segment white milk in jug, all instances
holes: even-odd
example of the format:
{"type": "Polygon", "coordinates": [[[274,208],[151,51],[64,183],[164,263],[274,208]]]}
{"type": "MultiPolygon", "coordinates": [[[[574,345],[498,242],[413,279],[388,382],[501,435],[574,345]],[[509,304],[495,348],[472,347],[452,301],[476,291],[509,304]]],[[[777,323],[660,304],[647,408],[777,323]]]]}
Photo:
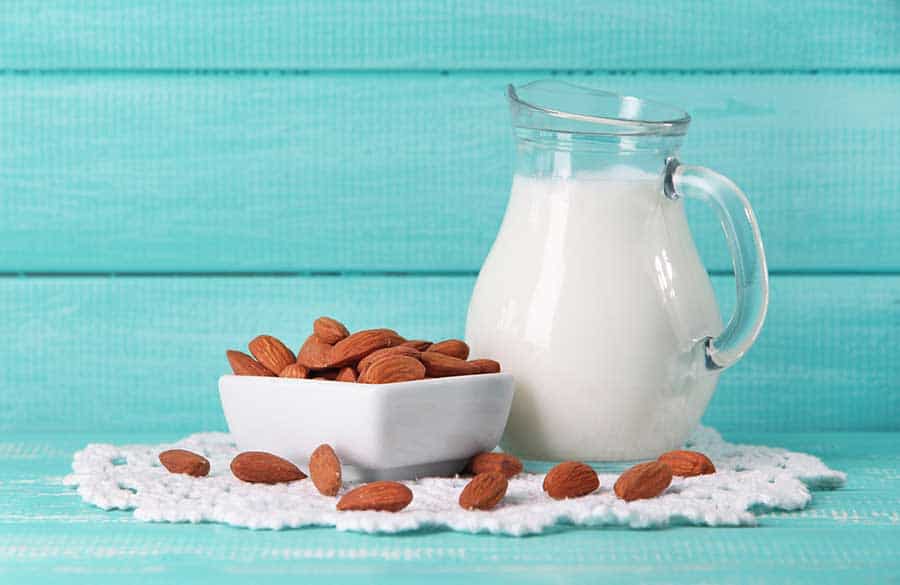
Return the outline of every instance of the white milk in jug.
{"type": "Polygon", "coordinates": [[[668,200],[662,193],[662,178],[624,165],[564,178],[543,178],[515,175],[505,219],[478,279],[469,310],[466,335],[474,357],[487,356],[498,360],[516,379],[516,392],[502,447],[526,458],[611,460],[653,457],[684,439],[696,425],[715,387],[716,372],[699,372],[690,365],[691,351],[703,337],[718,335],[723,326],[710,282],[693,243],[681,201],[668,200]]]}

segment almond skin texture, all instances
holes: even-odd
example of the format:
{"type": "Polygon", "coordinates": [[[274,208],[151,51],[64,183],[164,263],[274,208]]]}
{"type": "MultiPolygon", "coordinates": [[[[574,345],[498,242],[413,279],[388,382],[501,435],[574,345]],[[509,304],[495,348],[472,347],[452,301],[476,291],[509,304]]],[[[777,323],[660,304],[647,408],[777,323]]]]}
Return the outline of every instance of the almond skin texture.
{"type": "Polygon", "coordinates": [[[322,341],[313,334],[308,337],[298,352],[296,362],[310,370],[319,369],[324,369],[330,367],[330,363],[333,346],[322,341]]]}
{"type": "Polygon", "coordinates": [[[292,351],[278,339],[272,336],[266,335],[260,335],[253,339],[248,345],[251,354],[264,366],[272,372],[280,372],[289,365],[295,363],[295,357],[292,351]]]}
{"type": "Polygon", "coordinates": [[[159,454],[158,458],[160,462],[169,472],[173,473],[184,474],[195,477],[200,477],[207,476],[210,470],[210,464],[208,460],[201,455],[185,450],[175,449],[165,451],[159,454]]]}
{"type": "Polygon", "coordinates": [[[420,352],[425,351],[432,345],[432,342],[424,340],[409,340],[400,345],[404,346],[411,347],[420,351],[420,352]]]}
{"type": "Polygon", "coordinates": [[[476,374],[481,373],[480,368],[477,364],[474,365],[462,359],[437,352],[428,351],[422,352],[419,359],[425,366],[428,377],[444,377],[462,375],[476,374]]]}
{"type": "Polygon", "coordinates": [[[248,355],[238,351],[232,350],[226,350],[226,356],[235,375],[244,376],[274,376],[276,375],[264,366],[248,355]]]}
{"type": "Polygon", "coordinates": [[[500,472],[490,472],[477,475],[468,483],[462,491],[459,498],[459,505],[463,508],[469,510],[489,510],[494,508],[502,499],[505,495],[508,487],[508,479],[500,472]]]}
{"type": "Polygon", "coordinates": [[[289,365],[280,371],[279,376],[285,378],[306,378],[309,372],[307,368],[298,363],[294,363],[289,365]]]}
{"type": "Polygon", "coordinates": [[[400,345],[408,340],[402,336],[396,331],[392,329],[386,328],[380,328],[375,331],[380,331],[392,337],[396,342],[391,345],[400,345]]]}
{"type": "Polygon", "coordinates": [[[357,487],[346,494],[338,501],[336,508],[340,511],[352,511],[371,510],[396,512],[401,510],[410,504],[413,498],[413,492],[406,486],[397,482],[385,481],[378,481],[357,487]]]}
{"type": "Polygon", "coordinates": [[[245,482],[271,484],[290,482],[305,479],[307,476],[291,462],[267,452],[251,451],[241,453],[232,460],[230,467],[234,476],[245,482]]]}
{"type": "Polygon", "coordinates": [[[475,360],[471,360],[467,363],[477,366],[479,369],[479,373],[485,374],[492,373],[499,373],[501,370],[501,366],[499,362],[489,359],[477,359],[475,360]]]}
{"type": "Polygon", "coordinates": [[[369,384],[383,384],[424,379],[425,375],[425,366],[415,358],[404,355],[395,355],[386,356],[372,363],[360,377],[358,382],[369,384]]]}
{"type": "Polygon", "coordinates": [[[430,351],[444,354],[464,360],[468,358],[470,349],[466,343],[457,339],[450,339],[432,344],[427,350],[430,351]]]}
{"type": "Polygon", "coordinates": [[[622,473],[614,486],[614,491],[619,498],[626,501],[631,501],[656,497],[663,493],[670,484],[672,479],[672,470],[667,464],[657,461],[653,461],[636,465],[622,473]]]}
{"type": "Polygon", "coordinates": [[[467,471],[475,475],[479,475],[494,472],[498,472],[504,475],[508,479],[513,477],[523,470],[523,464],[518,458],[510,454],[505,453],[485,452],[476,455],[471,459],[467,467],[467,471]]]}
{"type": "Polygon", "coordinates": [[[380,359],[389,355],[404,355],[418,359],[421,353],[413,347],[401,345],[376,350],[369,354],[358,363],[357,370],[362,376],[371,364],[380,359]]]}
{"type": "Polygon", "coordinates": [[[690,477],[699,475],[712,474],[716,472],[715,466],[707,456],[699,452],[686,450],[676,450],[665,453],[658,458],[659,462],[667,464],[671,468],[673,476],[690,477]]]}
{"type": "Polygon", "coordinates": [[[342,485],[342,477],[340,461],[331,446],[327,444],[323,444],[316,448],[311,455],[309,462],[309,472],[311,480],[320,493],[327,496],[336,496],[342,485]]]}
{"type": "Polygon", "coordinates": [[[331,354],[331,367],[341,367],[349,365],[356,365],[359,361],[370,353],[379,349],[399,345],[406,340],[392,330],[384,329],[371,329],[357,332],[335,344],[331,354]]]}
{"type": "Polygon", "coordinates": [[[353,367],[347,366],[340,369],[335,379],[338,381],[347,382],[357,382],[358,377],[356,371],[353,367]]]}
{"type": "Polygon", "coordinates": [[[349,336],[349,331],[342,323],[332,318],[323,316],[315,320],[313,326],[313,330],[316,337],[323,342],[332,345],[349,336]]]}
{"type": "Polygon", "coordinates": [[[598,489],[600,484],[598,475],[591,467],[581,462],[571,461],[559,464],[551,469],[544,478],[543,489],[551,498],[559,500],[569,498],[575,498],[587,495],[598,489]]]}

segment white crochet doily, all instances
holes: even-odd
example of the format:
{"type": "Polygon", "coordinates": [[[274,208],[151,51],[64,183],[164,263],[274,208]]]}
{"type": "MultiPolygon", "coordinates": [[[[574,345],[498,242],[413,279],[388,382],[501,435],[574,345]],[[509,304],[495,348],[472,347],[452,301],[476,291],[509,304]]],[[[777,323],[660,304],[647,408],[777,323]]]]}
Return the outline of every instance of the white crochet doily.
{"type": "MultiPolygon", "coordinates": [[[[379,533],[407,531],[423,527],[442,527],[457,531],[522,535],[538,533],[556,524],[583,525],[620,525],[636,528],[660,527],[675,524],[718,526],[754,525],[756,512],[767,510],[800,510],[811,501],[810,489],[831,489],[843,486],[846,474],[830,469],[814,456],[771,447],[729,444],[713,429],[700,427],[687,445],[708,455],[719,470],[713,475],[674,479],[667,491],[658,498],[627,503],[616,498],[612,490],[617,474],[600,473],[601,488],[591,496],[555,502],[542,491],[543,474],[523,473],[511,480],[506,497],[495,510],[488,512],[462,510],[456,501],[468,478],[429,478],[407,482],[414,494],[414,501],[402,512],[336,512],[336,499],[320,495],[309,480],[274,486],[243,483],[232,476],[228,465],[237,451],[225,433],[198,433],[172,444],[115,446],[108,444],[92,444],[74,455],[73,473],[65,478],[66,485],[78,486],[78,494],[87,502],[104,509],[133,509],[136,519],[158,522],[215,522],[256,529],[279,529],[309,526],[333,526],[340,530],[379,533]],[[210,477],[198,478],[168,473],[158,462],[158,453],[169,448],[183,448],[205,455],[211,462],[210,477]]],[[[344,485],[341,494],[353,487],[344,485]]]]}

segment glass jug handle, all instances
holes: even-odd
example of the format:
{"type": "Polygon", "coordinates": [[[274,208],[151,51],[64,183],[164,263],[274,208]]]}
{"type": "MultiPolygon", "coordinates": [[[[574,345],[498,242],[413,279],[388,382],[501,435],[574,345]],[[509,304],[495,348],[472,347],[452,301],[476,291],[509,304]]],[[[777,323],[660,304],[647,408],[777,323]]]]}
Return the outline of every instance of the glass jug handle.
{"type": "Polygon", "coordinates": [[[726,368],[737,362],[755,341],[763,324],[767,310],[769,291],[767,265],[756,217],[745,195],[730,179],[705,167],[680,164],[676,158],[670,158],[667,162],[664,189],[666,196],[671,199],[686,197],[702,200],[713,207],[723,228],[732,259],[736,283],[736,309],[722,333],[714,338],[704,338],[696,349],[703,352],[706,368],[713,370],[726,368]]]}

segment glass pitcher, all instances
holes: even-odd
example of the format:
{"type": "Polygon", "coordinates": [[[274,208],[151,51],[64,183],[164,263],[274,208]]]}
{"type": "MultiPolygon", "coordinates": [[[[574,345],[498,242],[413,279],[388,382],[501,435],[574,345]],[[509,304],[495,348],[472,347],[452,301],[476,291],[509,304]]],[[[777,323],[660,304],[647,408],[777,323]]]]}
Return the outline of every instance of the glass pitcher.
{"type": "Polygon", "coordinates": [[[679,163],[677,152],[691,117],[675,107],[549,80],[508,88],[518,156],[509,203],[498,235],[478,277],[469,308],[466,335],[474,355],[495,357],[516,380],[516,394],[501,446],[509,451],[531,459],[613,461],[651,458],[681,446],[698,423],[713,392],[720,372],[738,361],[756,339],[765,318],[768,296],[766,260],[756,220],[746,197],[732,181],[708,169],[679,163]],[[731,252],[737,285],[737,308],[724,329],[710,280],[697,252],[686,219],[683,200],[686,196],[709,202],[719,217],[731,252]]]}

